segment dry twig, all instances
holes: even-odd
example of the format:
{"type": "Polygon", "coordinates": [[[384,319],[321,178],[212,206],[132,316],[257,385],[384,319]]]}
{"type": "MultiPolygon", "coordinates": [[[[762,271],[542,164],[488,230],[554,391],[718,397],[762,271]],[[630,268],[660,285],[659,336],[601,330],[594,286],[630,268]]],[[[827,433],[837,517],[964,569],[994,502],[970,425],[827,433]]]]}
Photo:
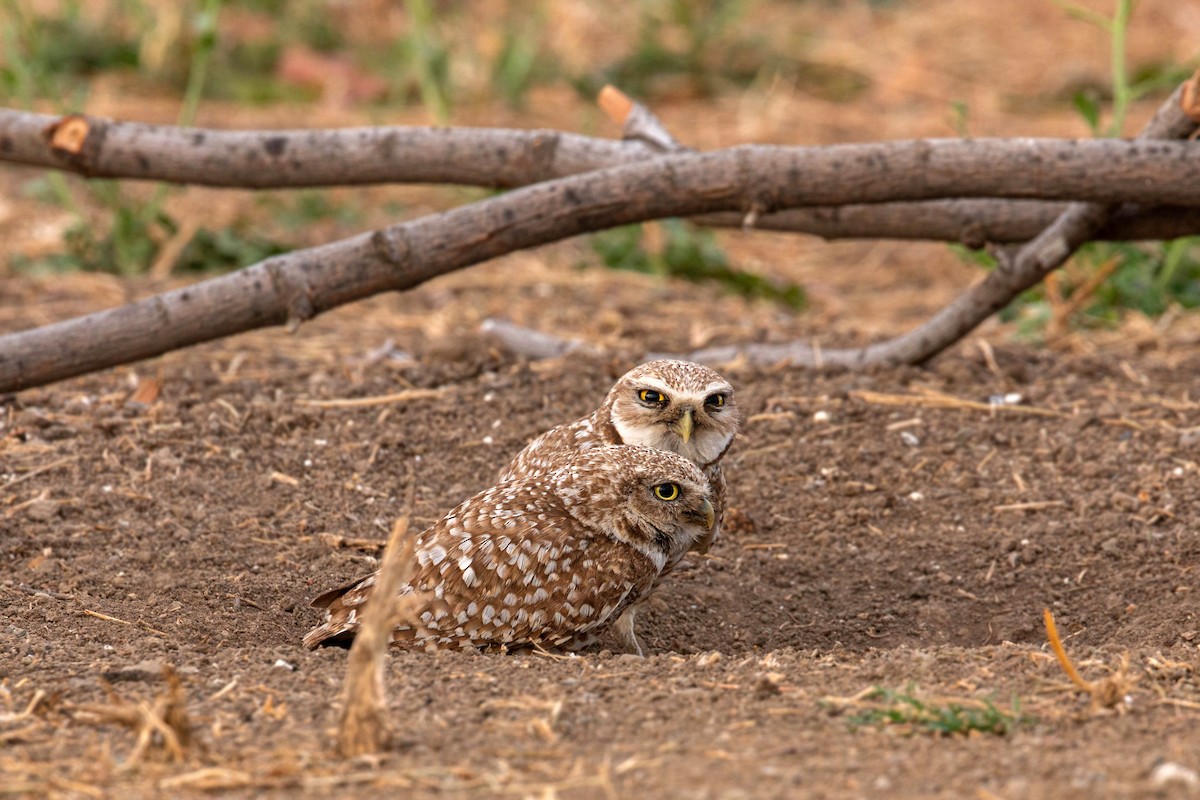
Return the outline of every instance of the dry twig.
{"type": "Polygon", "coordinates": [[[922,394],[909,395],[875,392],[867,390],[855,390],[850,392],[850,396],[871,404],[894,406],[912,406],[932,408],[985,411],[989,413],[1007,413],[1064,418],[1069,415],[1057,411],[1033,406],[1015,405],[997,405],[983,402],[967,400],[931,390],[924,390],[922,394]]]}
{"type": "Polygon", "coordinates": [[[149,751],[161,752],[171,761],[182,762],[192,741],[191,726],[186,710],[186,700],[181,681],[174,669],[167,665],[163,669],[163,677],[168,686],[151,704],[141,700],[135,704],[127,704],[113,694],[115,702],[107,704],[98,703],[66,704],[64,709],[78,718],[102,723],[115,722],[138,732],[134,748],[121,767],[126,770],[136,766],[149,751]]]}

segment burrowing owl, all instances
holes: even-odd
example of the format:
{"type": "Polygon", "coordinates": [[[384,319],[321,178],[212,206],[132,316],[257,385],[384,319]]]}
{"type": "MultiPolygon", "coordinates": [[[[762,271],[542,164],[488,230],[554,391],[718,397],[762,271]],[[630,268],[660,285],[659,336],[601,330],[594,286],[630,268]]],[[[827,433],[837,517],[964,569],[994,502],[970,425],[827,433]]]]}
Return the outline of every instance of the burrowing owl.
{"type": "Polygon", "coordinates": [[[618,379],[599,408],[590,415],[547,431],[527,445],[500,475],[501,480],[542,474],[560,465],[570,454],[609,444],[637,444],[678,453],[701,469],[711,484],[717,521],[709,535],[697,542],[694,548],[704,554],[719,535],[725,502],[726,481],[719,463],[738,431],[741,420],[731,385],[717,372],[696,363],[660,359],[637,366],[618,379]]]}
{"type": "MultiPolygon", "coordinates": [[[[414,572],[401,594],[421,594],[410,623],[400,624],[392,633],[392,644],[412,648],[510,649],[531,646],[570,650],[585,646],[656,585],[656,579],[712,529],[714,511],[707,479],[691,462],[673,454],[641,446],[607,446],[589,449],[542,475],[503,482],[468,499],[416,538],[414,572]]],[[[326,608],[325,620],[303,637],[306,647],[347,643],[359,629],[359,613],[376,580],[376,574],[321,596],[312,605],[326,608]]]]}

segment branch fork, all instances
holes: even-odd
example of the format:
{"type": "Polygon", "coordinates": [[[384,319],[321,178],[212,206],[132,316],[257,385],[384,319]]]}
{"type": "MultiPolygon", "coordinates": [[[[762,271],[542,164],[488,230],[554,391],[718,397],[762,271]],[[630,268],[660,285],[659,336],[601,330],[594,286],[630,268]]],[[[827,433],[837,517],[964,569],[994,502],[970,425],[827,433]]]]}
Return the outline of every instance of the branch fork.
{"type": "MultiPolygon", "coordinates": [[[[745,146],[704,153],[686,152],[648,109],[609,89],[600,104],[624,125],[625,142],[605,142],[561,133],[455,129],[350,129],[332,132],[274,132],[268,137],[68,118],[49,128],[42,116],[0,110],[1,159],[74,168],[69,156],[86,153],[92,174],[156,178],[218,185],[231,179],[219,166],[244,158],[259,168],[238,173],[243,186],[319,185],[340,176],[340,184],[376,182],[400,159],[406,180],[510,186],[536,181],[549,161],[556,178],[452,210],[251,265],[238,272],[108,311],[0,337],[0,393],[20,390],[252,329],[285,323],[291,328],[329,309],[384,291],[404,291],[434,277],[508,253],[610,227],[672,216],[696,217],[724,224],[770,228],[781,218],[836,228],[844,218],[923,208],[962,214],[997,197],[1076,200],[1055,206],[1059,215],[1025,245],[1001,253],[1001,266],[917,329],[865,348],[816,350],[806,342],[714,348],[689,353],[691,359],[860,368],[882,363],[924,364],[1064,262],[1075,249],[1118,219],[1117,230],[1166,224],[1159,216],[1200,226],[1200,145],[1173,141],[1144,146],[1144,140],[1188,139],[1200,126],[1199,76],[1193,76],[1173,93],[1134,142],[1031,140],[918,141],[808,148],[745,146]],[[178,145],[149,158],[133,146],[135,142],[178,145]],[[1130,205],[1165,202],[1185,204],[1184,214],[1130,205]],[[333,142],[359,141],[362,145],[323,160],[333,142]]],[[[954,224],[955,237],[979,235],[968,216],[954,224]]]]}

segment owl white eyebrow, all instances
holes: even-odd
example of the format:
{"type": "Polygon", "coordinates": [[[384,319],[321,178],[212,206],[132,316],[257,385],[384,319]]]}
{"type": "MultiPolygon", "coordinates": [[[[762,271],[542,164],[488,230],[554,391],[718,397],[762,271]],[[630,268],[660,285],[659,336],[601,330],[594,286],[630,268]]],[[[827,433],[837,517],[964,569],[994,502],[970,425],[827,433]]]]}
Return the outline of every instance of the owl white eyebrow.
{"type": "Polygon", "coordinates": [[[653,378],[648,377],[639,381],[639,389],[653,389],[669,397],[674,394],[674,390],[670,389],[665,383],[653,378]]]}
{"type": "Polygon", "coordinates": [[[706,396],[712,393],[717,393],[728,394],[732,393],[732,388],[726,383],[710,383],[704,388],[703,392],[706,396]]]}

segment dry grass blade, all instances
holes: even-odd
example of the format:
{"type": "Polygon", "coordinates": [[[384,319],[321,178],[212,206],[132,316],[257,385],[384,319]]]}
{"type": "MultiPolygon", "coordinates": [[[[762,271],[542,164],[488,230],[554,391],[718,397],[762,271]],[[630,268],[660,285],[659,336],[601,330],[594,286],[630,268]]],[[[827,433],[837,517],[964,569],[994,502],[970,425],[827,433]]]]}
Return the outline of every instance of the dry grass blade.
{"type": "Polygon", "coordinates": [[[159,789],[165,791],[181,790],[206,791],[221,791],[247,788],[253,784],[253,777],[246,772],[220,767],[208,767],[164,779],[159,782],[159,789]]]}
{"type": "Polygon", "coordinates": [[[359,398],[345,398],[325,400],[297,400],[298,405],[320,408],[358,408],[392,404],[424,399],[434,399],[446,395],[446,389],[412,389],[391,394],[359,398]]]}
{"type": "Polygon", "coordinates": [[[318,541],[333,549],[354,549],[372,553],[379,552],[386,546],[387,542],[375,539],[354,538],[326,532],[317,535],[318,541]]]}
{"type": "Polygon", "coordinates": [[[1067,654],[1060,638],[1053,615],[1049,608],[1044,608],[1043,616],[1048,639],[1051,647],[1061,666],[1068,677],[1079,689],[1090,694],[1094,692],[1094,686],[1082,677],[1067,654]]]}
{"type": "Polygon", "coordinates": [[[41,689],[37,689],[23,711],[14,714],[12,713],[0,714],[0,725],[23,721],[31,717],[42,702],[47,697],[47,693],[41,689]]]}
{"type": "Polygon", "coordinates": [[[75,716],[101,723],[113,722],[137,731],[137,742],[122,767],[125,771],[137,765],[148,752],[161,752],[171,761],[180,762],[185,759],[187,749],[191,743],[191,725],[186,710],[186,698],[181,681],[174,669],[168,665],[163,667],[163,676],[168,688],[151,703],[141,701],[133,705],[122,702],[118,696],[115,703],[107,704],[100,703],[70,704],[64,707],[75,716]]]}
{"type": "Polygon", "coordinates": [[[1091,682],[1084,679],[1069,658],[1059,636],[1053,615],[1049,609],[1045,608],[1043,614],[1049,643],[1059,663],[1073,684],[1091,697],[1093,708],[1118,709],[1137,679],[1129,673],[1129,654],[1123,656],[1121,665],[1108,676],[1099,681],[1091,682]]]}
{"type": "Polygon", "coordinates": [[[105,621],[131,626],[133,623],[119,618],[89,609],[84,609],[83,613],[88,616],[105,621]]]}
{"type": "Polygon", "coordinates": [[[867,390],[850,391],[851,396],[868,403],[881,405],[904,406],[984,411],[991,413],[1011,413],[1063,418],[1069,415],[1053,410],[1034,406],[1012,405],[995,405],[984,402],[966,400],[930,390],[923,390],[921,394],[907,395],[875,392],[867,390]]]}
{"type": "Polygon", "coordinates": [[[15,485],[49,471],[66,465],[78,460],[78,456],[70,456],[42,466],[9,481],[5,486],[6,489],[10,488],[15,485]]]}
{"type": "Polygon", "coordinates": [[[1047,334],[1047,339],[1057,339],[1064,335],[1067,330],[1068,322],[1092,297],[1102,284],[1108,279],[1121,263],[1121,259],[1114,257],[1107,260],[1096,269],[1081,286],[1076,289],[1068,300],[1059,302],[1053,306],[1053,311],[1047,334]]]}
{"type": "Polygon", "coordinates": [[[411,574],[414,548],[413,539],[408,533],[408,516],[396,521],[384,553],[379,574],[372,597],[363,610],[363,624],[355,638],[349,654],[344,691],[344,707],[338,733],[338,753],[346,758],[377,753],[387,747],[389,735],[386,718],[387,708],[383,679],[384,657],[395,622],[396,595],[400,587],[407,582],[411,574]]]}
{"type": "Polygon", "coordinates": [[[1019,511],[1037,511],[1058,508],[1063,508],[1067,505],[1065,501],[1056,501],[1035,501],[998,505],[993,507],[993,511],[997,513],[1019,511]]]}

